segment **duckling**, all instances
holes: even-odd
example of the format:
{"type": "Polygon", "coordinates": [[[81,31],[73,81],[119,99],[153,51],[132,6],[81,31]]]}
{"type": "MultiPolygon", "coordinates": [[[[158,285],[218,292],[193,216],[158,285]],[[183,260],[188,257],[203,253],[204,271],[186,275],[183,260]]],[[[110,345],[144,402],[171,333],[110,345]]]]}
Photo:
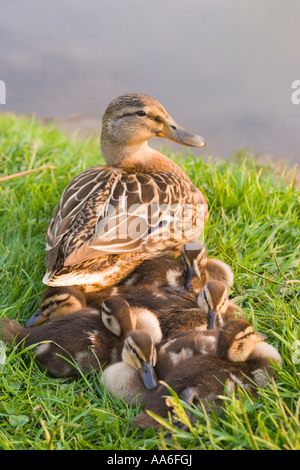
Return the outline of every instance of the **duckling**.
{"type": "Polygon", "coordinates": [[[136,330],[126,338],[122,352],[122,361],[109,365],[104,370],[101,377],[101,383],[106,385],[108,391],[129,404],[133,404],[142,403],[146,388],[149,390],[155,389],[158,383],[154,368],[156,361],[156,350],[150,335],[142,330],[136,330]]]}
{"type": "Polygon", "coordinates": [[[2,331],[2,339],[10,343],[24,341],[25,347],[38,344],[35,348],[36,359],[53,377],[75,377],[80,374],[79,370],[86,372],[92,370],[96,371],[110,362],[120,361],[125,337],[131,334],[136,328],[136,319],[126,301],[116,297],[105,301],[98,311],[92,309],[78,310],[77,312],[62,316],[39,326],[24,328],[18,322],[4,318],[1,323],[2,331]],[[78,368],[67,361],[72,358],[76,361],[78,368]]]}
{"type": "Polygon", "coordinates": [[[117,284],[144,260],[167,254],[180,253],[181,247],[188,241],[199,238],[208,216],[207,201],[201,191],[194,186],[188,177],[179,166],[164,155],[148,146],[148,139],[156,137],[163,137],[191,147],[203,147],[206,141],[200,136],[187,132],[178,126],[158,101],[144,94],[126,94],[115,99],[108,105],[102,120],[101,146],[102,154],[108,164],[90,168],[77,175],[64,190],[55,213],[48,227],[46,239],[46,273],[43,279],[44,284],[53,286],[72,285],[80,286],[84,290],[99,289],[117,284]],[[183,224],[183,212],[186,219],[183,224]]]}
{"type": "MultiPolygon", "coordinates": [[[[282,364],[281,356],[276,349],[269,344],[265,343],[265,336],[255,332],[252,326],[245,319],[237,319],[225,323],[220,329],[217,340],[216,357],[209,355],[205,356],[200,354],[186,359],[178,363],[176,367],[172,367],[166,375],[165,382],[177,393],[180,398],[189,404],[201,401],[204,405],[208,403],[220,405],[220,396],[224,395],[224,389],[228,393],[240,386],[245,388],[257,395],[257,387],[266,386],[275,375],[271,362],[277,363],[280,368],[282,364]]],[[[147,393],[145,400],[146,404],[146,409],[166,418],[171,409],[167,406],[165,397],[170,393],[162,382],[151,394],[147,393]]],[[[148,415],[146,410],[132,421],[142,428],[153,427],[158,427],[158,423],[148,415]]]]}
{"type": "Polygon", "coordinates": [[[170,288],[175,291],[182,292],[186,287],[187,282],[191,283],[189,278],[194,276],[189,271],[189,265],[187,265],[186,258],[188,258],[190,263],[198,264],[198,260],[202,259],[204,250],[206,252],[204,245],[198,241],[190,242],[184,245],[181,252],[181,256],[178,258],[171,256],[160,256],[160,257],[142,262],[135,270],[120,283],[120,285],[131,286],[149,285],[154,286],[157,288],[170,288]],[[188,250],[189,257],[187,254],[188,250]]]}
{"type": "Polygon", "coordinates": [[[229,265],[217,259],[207,258],[207,251],[205,246],[201,241],[187,242],[182,248],[180,258],[175,258],[171,256],[163,256],[142,262],[137,268],[122,281],[119,285],[132,286],[149,285],[164,289],[170,288],[174,291],[181,292],[191,289],[194,293],[198,294],[207,281],[217,280],[225,282],[228,288],[232,286],[233,282],[233,274],[229,265]]]}
{"type": "Polygon", "coordinates": [[[76,287],[72,286],[64,287],[48,287],[44,292],[41,297],[38,309],[37,309],[25,323],[24,327],[30,327],[34,325],[37,325],[49,319],[53,320],[53,319],[79,311],[89,311],[93,310],[87,307],[86,300],[84,293],[76,287]]]}
{"type": "Polygon", "coordinates": [[[221,281],[210,281],[203,287],[197,299],[197,303],[201,311],[207,313],[208,317],[208,329],[215,329],[216,322],[220,327],[224,322],[228,321],[238,315],[243,314],[241,310],[234,302],[230,301],[229,302],[227,285],[221,281]]]}
{"type": "Polygon", "coordinates": [[[219,328],[227,322],[233,320],[238,317],[242,319],[241,310],[237,305],[229,301],[227,294],[227,287],[223,282],[217,281],[213,281],[206,284],[202,289],[198,298],[198,305],[202,308],[194,309],[188,309],[178,312],[178,318],[163,326],[163,318],[159,317],[162,330],[165,334],[164,339],[157,347],[158,351],[158,358],[156,368],[159,378],[164,379],[167,372],[171,367],[175,367],[179,361],[197,354],[216,355],[216,346],[219,333],[219,328]],[[179,325],[179,318],[182,323],[179,325]]]}
{"type": "Polygon", "coordinates": [[[220,281],[226,284],[228,290],[233,284],[234,275],[229,265],[221,260],[207,257],[207,251],[205,245],[198,241],[199,242],[189,242],[183,246],[181,255],[183,263],[185,264],[186,279],[185,286],[187,289],[191,288],[194,292],[199,294],[200,291],[207,282],[214,281],[220,281]]]}
{"type": "Polygon", "coordinates": [[[198,329],[186,331],[176,334],[164,340],[157,345],[157,360],[155,368],[159,380],[164,380],[172,368],[173,369],[182,361],[196,355],[207,355],[216,356],[216,346],[219,332],[218,328],[214,330],[204,330],[198,329]]]}

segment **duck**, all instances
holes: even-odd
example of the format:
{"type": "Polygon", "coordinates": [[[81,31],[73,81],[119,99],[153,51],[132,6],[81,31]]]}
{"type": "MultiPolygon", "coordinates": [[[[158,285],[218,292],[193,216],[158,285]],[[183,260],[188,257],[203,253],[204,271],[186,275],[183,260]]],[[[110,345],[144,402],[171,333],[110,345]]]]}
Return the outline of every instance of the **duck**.
{"type": "MultiPolygon", "coordinates": [[[[179,362],[189,357],[200,354],[205,355],[216,355],[216,347],[219,334],[219,329],[226,323],[239,318],[245,319],[242,311],[234,302],[229,301],[227,287],[225,283],[221,281],[210,281],[202,289],[198,298],[198,302],[200,309],[188,309],[178,314],[183,324],[182,328],[172,321],[167,334],[164,338],[157,346],[157,354],[158,356],[156,368],[161,379],[164,379],[168,371],[172,367],[176,367],[179,362]]],[[[168,326],[167,324],[163,332],[168,326]]]]}
{"type": "Polygon", "coordinates": [[[229,289],[233,284],[234,275],[229,265],[219,259],[207,257],[207,250],[205,246],[200,240],[186,243],[182,248],[180,257],[176,258],[170,255],[144,261],[131,273],[122,281],[118,285],[131,286],[151,285],[164,290],[170,290],[181,293],[186,291],[197,295],[206,283],[206,282],[216,280],[224,282],[229,289]]]}
{"type": "Polygon", "coordinates": [[[155,367],[155,371],[160,380],[164,380],[172,368],[176,368],[181,361],[196,355],[205,355],[216,356],[216,350],[217,338],[219,333],[218,328],[211,330],[205,330],[197,327],[194,329],[181,332],[162,340],[157,346],[157,359],[155,367]]]}
{"type": "Polygon", "coordinates": [[[117,284],[145,260],[175,253],[179,255],[184,243],[198,239],[208,217],[208,207],[206,198],[177,164],[157,150],[151,148],[147,143],[150,138],[161,137],[192,147],[202,147],[206,144],[203,137],[186,131],[176,123],[157,100],[145,94],[127,93],[112,100],[103,114],[101,136],[101,149],[103,157],[107,164],[86,169],[74,178],[64,190],[46,232],[46,272],[43,278],[43,283],[49,286],[78,286],[85,291],[97,290],[117,284]],[[183,213],[187,223],[182,223],[183,213]]]}
{"type": "Polygon", "coordinates": [[[242,316],[243,314],[242,309],[232,301],[229,301],[227,285],[222,281],[209,281],[204,285],[197,298],[197,304],[201,311],[205,312],[208,316],[208,329],[213,330],[217,325],[220,326],[237,316],[242,316]]]}
{"type": "Polygon", "coordinates": [[[158,288],[165,289],[169,288],[177,292],[182,292],[187,286],[193,276],[189,271],[189,266],[193,263],[198,264],[199,260],[201,260],[206,252],[204,245],[198,241],[186,243],[181,249],[181,256],[177,258],[170,255],[161,256],[154,259],[144,261],[131,273],[118,285],[131,286],[150,285],[158,288]]]}
{"type": "Polygon", "coordinates": [[[74,286],[70,286],[66,287],[62,286],[63,287],[48,287],[41,296],[38,309],[28,319],[23,326],[28,327],[36,326],[47,320],[53,320],[57,318],[77,312],[77,311],[86,312],[98,311],[97,309],[93,309],[87,306],[85,294],[81,290],[74,286]]]}
{"type": "Polygon", "coordinates": [[[275,376],[274,365],[282,368],[282,359],[277,349],[267,342],[265,335],[255,331],[252,325],[246,319],[235,319],[223,324],[219,331],[214,355],[197,354],[183,360],[167,371],[164,381],[151,393],[147,393],[144,399],[145,405],[145,410],[133,419],[133,423],[141,428],[158,427],[159,423],[146,412],[149,410],[157,415],[167,418],[170,412],[172,417],[172,408],[167,405],[166,396],[170,394],[167,387],[175,391],[180,399],[190,405],[200,402],[208,408],[214,404],[220,409],[223,393],[228,394],[240,387],[249,391],[256,397],[260,387],[267,386],[275,376]]]}
{"type": "MultiPolygon", "coordinates": [[[[130,344],[133,349],[135,342],[142,352],[143,340],[147,348],[152,339],[146,341],[144,337],[149,336],[146,332],[136,333],[136,320],[128,304],[125,300],[116,297],[103,302],[100,310],[84,309],[56,318],[37,327],[22,327],[17,321],[5,318],[1,320],[1,336],[4,341],[10,344],[16,343],[20,344],[24,343],[25,347],[36,345],[34,348],[36,360],[54,377],[77,377],[82,373],[100,370],[110,363],[119,362],[122,357],[125,362],[131,364],[128,353],[125,354],[123,350],[128,350],[130,344]]],[[[144,355],[139,357],[143,370],[139,371],[146,388],[155,386],[155,374],[150,365],[143,360],[144,355]]]]}
{"type": "Polygon", "coordinates": [[[157,354],[156,349],[151,336],[143,330],[136,330],[126,338],[122,352],[121,361],[110,364],[103,370],[100,381],[102,385],[106,387],[110,394],[116,396],[130,405],[143,404],[146,390],[153,390],[158,386],[158,382],[154,367],[156,363],[157,354]]]}
{"type": "Polygon", "coordinates": [[[207,282],[214,281],[219,281],[225,283],[228,290],[232,287],[234,279],[234,275],[230,266],[222,260],[215,258],[209,258],[207,255],[207,250],[205,245],[198,241],[199,242],[188,242],[183,246],[181,256],[185,266],[186,277],[185,280],[185,289],[192,289],[197,295],[201,291],[203,287],[207,282]]]}

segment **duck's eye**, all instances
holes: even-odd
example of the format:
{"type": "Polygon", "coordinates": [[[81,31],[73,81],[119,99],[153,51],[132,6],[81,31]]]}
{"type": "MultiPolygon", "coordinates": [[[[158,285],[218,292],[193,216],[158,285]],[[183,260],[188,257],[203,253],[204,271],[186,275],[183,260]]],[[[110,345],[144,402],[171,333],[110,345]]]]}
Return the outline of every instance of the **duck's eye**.
{"type": "Polygon", "coordinates": [[[131,348],[131,351],[135,354],[137,354],[137,352],[135,348],[131,348]]]}
{"type": "Polygon", "coordinates": [[[140,117],[146,116],[146,112],[142,110],[140,110],[136,112],[136,115],[140,117]]]}
{"type": "Polygon", "coordinates": [[[48,307],[54,307],[52,306],[56,305],[56,301],[52,300],[51,300],[48,305],[48,307]]]}

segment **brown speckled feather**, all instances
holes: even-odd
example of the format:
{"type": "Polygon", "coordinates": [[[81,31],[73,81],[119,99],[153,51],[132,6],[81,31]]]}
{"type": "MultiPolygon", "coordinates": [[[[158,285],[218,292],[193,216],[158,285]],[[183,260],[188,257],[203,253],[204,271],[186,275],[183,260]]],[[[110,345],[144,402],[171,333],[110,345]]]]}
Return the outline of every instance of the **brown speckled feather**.
{"type": "Polygon", "coordinates": [[[196,218],[196,205],[206,205],[203,194],[178,176],[166,173],[154,174],[132,174],[120,169],[100,166],[86,170],[76,177],[65,190],[47,232],[46,259],[47,273],[45,277],[47,285],[64,285],[96,283],[93,281],[76,282],[69,274],[73,272],[86,274],[100,271],[104,272],[111,267],[119,267],[123,274],[120,278],[117,268],[114,277],[113,272],[108,284],[104,277],[98,281],[103,285],[111,285],[123,277],[144,259],[155,257],[155,252],[159,250],[159,254],[171,252],[176,247],[180,248],[191,235],[199,236],[204,226],[196,218]],[[193,224],[192,230],[185,234],[186,238],[175,239],[174,232],[181,229],[178,224],[181,219],[183,203],[193,212],[192,216],[193,224]],[[127,232],[138,225],[137,235],[127,232]],[[132,211],[136,207],[142,208],[142,213],[132,211]],[[171,212],[172,205],[178,212],[171,212]],[[64,281],[64,274],[71,281],[64,281]],[[171,221],[170,214],[174,217],[171,221]]]}

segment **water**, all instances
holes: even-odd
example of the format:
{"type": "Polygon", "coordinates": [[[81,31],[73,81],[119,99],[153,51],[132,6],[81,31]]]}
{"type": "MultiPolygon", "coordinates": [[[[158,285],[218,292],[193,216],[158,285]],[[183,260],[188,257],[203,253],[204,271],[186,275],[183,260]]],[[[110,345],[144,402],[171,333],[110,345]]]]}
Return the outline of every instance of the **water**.
{"type": "Polygon", "coordinates": [[[299,60],[300,30],[299,26],[300,4],[299,0],[242,0],[153,0],[149,2],[141,0],[31,0],[0,0],[0,79],[6,83],[6,105],[0,105],[0,111],[11,111],[48,117],[86,116],[98,125],[105,108],[112,98],[126,92],[144,92],[158,99],[180,125],[205,137],[207,141],[206,153],[226,157],[236,150],[247,146],[259,153],[274,155],[277,159],[300,163],[300,106],[292,103],[292,82],[300,79],[299,60]]]}

